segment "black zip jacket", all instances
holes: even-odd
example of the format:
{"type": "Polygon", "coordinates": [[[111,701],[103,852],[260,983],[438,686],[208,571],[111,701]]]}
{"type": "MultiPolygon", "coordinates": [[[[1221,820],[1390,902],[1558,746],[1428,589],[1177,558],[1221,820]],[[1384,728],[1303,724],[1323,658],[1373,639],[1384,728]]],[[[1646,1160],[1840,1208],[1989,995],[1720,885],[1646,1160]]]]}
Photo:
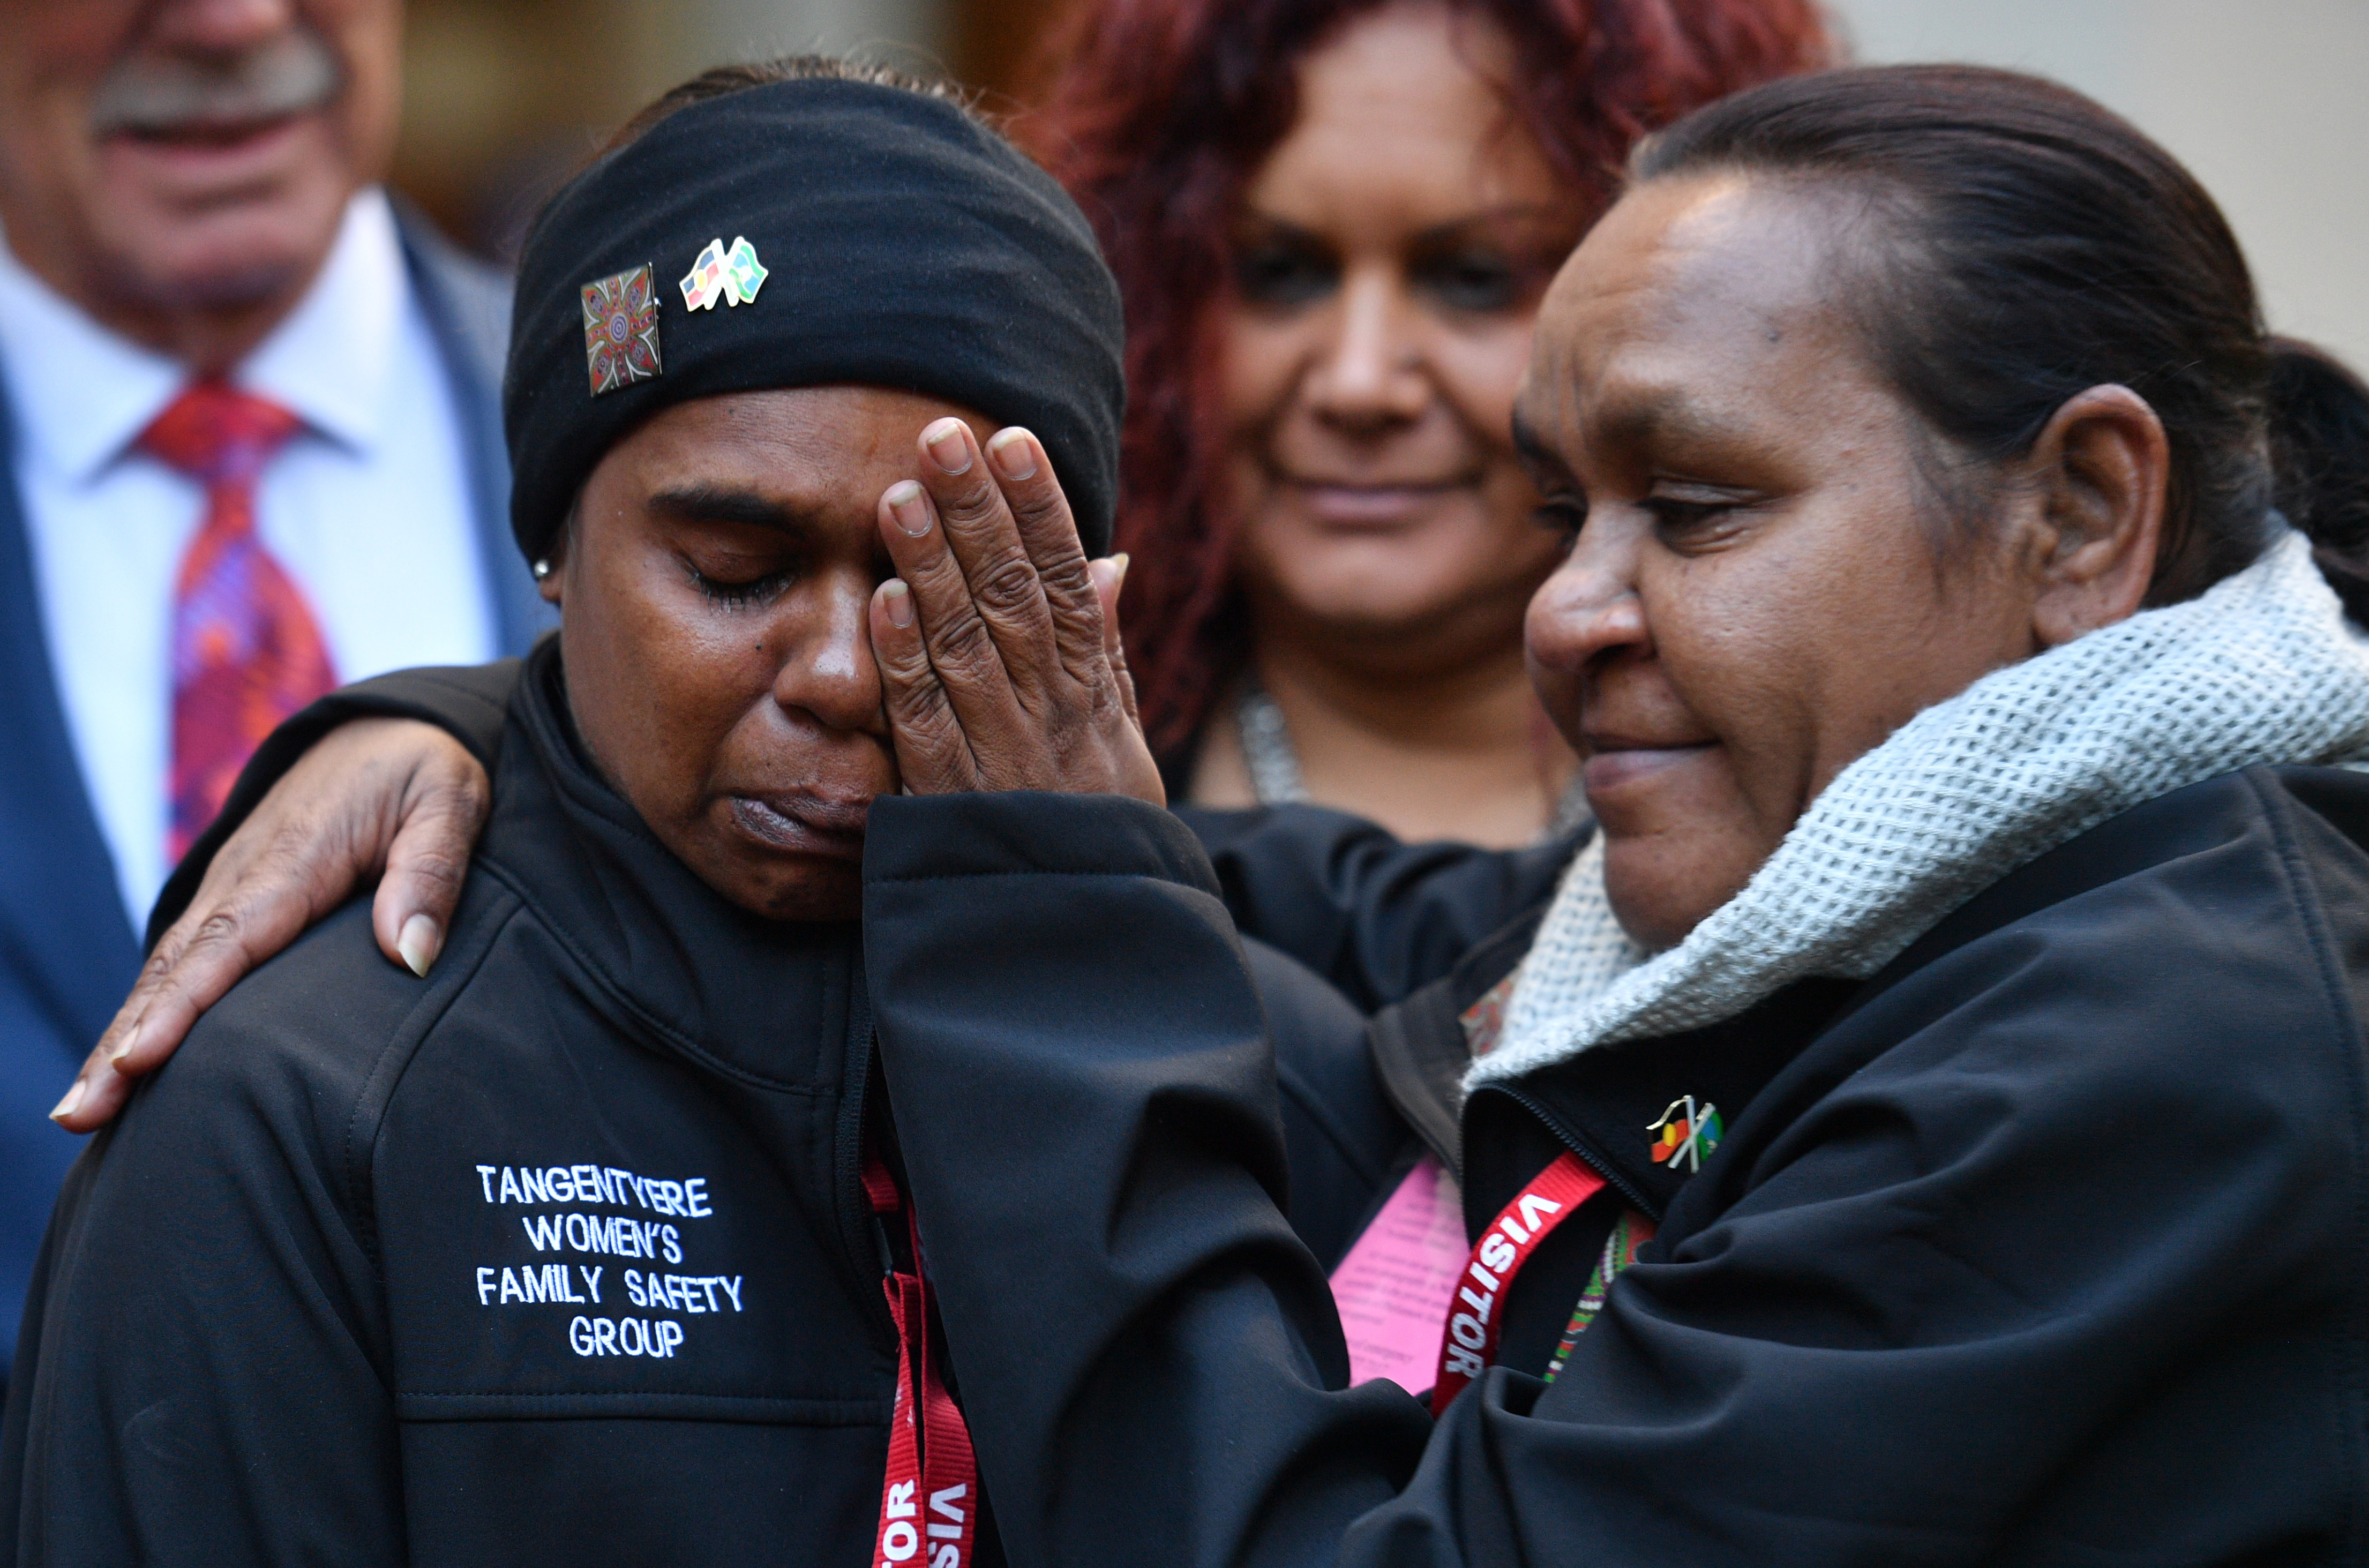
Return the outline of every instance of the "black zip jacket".
{"type": "MultiPolygon", "coordinates": [[[[1348,815],[1306,806],[1266,810],[1175,812],[1200,841],[1214,871],[1272,1026],[1290,1175],[1289,1218],[1327,1267],[1338,1259],[1419,1150],[1416,1134],[1451,1142],[1464,1056],[1461,1033],[1450,1025],[1413,1047],[1403,1028],[1368,1045],[1366,1016],[1428,987],[1433,1005],[1472,972],[1472,959],[1503,949],[1505,921],[1528,909],[1516,928],[1527,932],[1583,835],[1513,853],[1451,843],[1403,844],[1379,828],[1348,815]],[[1418,1070],[1409,1050],[1430,1053],[1418,1070]]],[[[400,671],[338,691],[283,723],[258,750],[217,819],[177,868],[149,921],[149,945],[189,904],[215,852],[305,750],[339,724],[368,715],[415,718],[443,727],[493,772],[500,766],[507,711],[520,674],[518,659],[482,666],[400,671]]]]}
{"type": "MultiPolygon", "coordinates": [[[[1344,1391],[1345,1358],[1323,1276],[1272,1197],[1280,1146],[1254,999],[1209,868],[1147,820],[1132,855],[1104,825],[1128,805],[974,797],[876,807],[866,865],[868,951],[889,1095],[982,1465],[1013,1562],[1313,1565],[2359,1563],[2369,1546],[2369,1098],[2361,1014],[2369,994],[2369,778],[2300,767],[2229,774],[2137,807],[1999,881],[1866,984],[1807,981],[1716,1029],[1596,1051],[1471,1098],[1459,1123],[1468,1221],[1483,1224],[1548,1159],[1569,1148],[1592,1165],[1661,1227],[1551,1386],[1534,1376],[1574,1305],[1573,1274],[1527,1268],[1505,1301],[1506,1356],[1434,1424],[1419,1402],[1381,1381],[1344,1391]],[[1030,891],[1001,903],[994,946],[1044,960],[1006,977],[1007,1007],[1047,988],[1068,998],[1058,1021],[979,1034],[962,938],[921,917],[986,885],[1030,891]],[[1647,1158],[1648,1123],[1687,1093],[1722,1105],[1728,1136],[1698,1174],[1675,1177],[1647,1158]],[[1146,1027],[1106,977],[1154,949],[1161,986],[1191,969],[1195,1001],[1146,1027]],[[1161,914],[1106,947],[1103,904],[1161,914]]],[[[1400,1015],[1410,1071],[1438,1061],[1458,995],[1421,994],[1400,1015]]]]}
{"type": "MultiPolygon", "coordinates": [[[[0,1446],[0,1537],[11,1562],[339,1562],[869,1561],[897,1361],[879,1280],[888,1253],[856,1185],[866,1119],[894,1162],[893,1134],[864,1093],[873,1037],[856,929],[781,926],[740,914],[697,882],[581,762],[566,724],[554,646],[526,668],[406,678],[475,724],[496,777],[495,810],[443,957],[423,982],[378,956],[359,898],[235,990],[73,1171],[46,1240],[0,1446]]],[[[1297,916],[1312,950],[1390,985],[1411,983],[1507,883],[1504,858],[1403,851],[1347,818],[1213,818],[1211,830],[1252,849],[1242,885],[1297,916]],[[1408,902],[1396,930],[1357,919],[1357,886],[1395,877],[1412,886],[1443,866],[1473,888],[1408,902]]],[[[1307,1171],[1290,1210],[1322,1253],[1347,1244],[1407,1136],[1368,1065],[1359,1013],[1301,966],[1253,944],[1231,960],[1255,985],[1251,1031],[1286,1041],[1285,1095],[1265,1091],[1307,1171]]],[[[1194,971],[1157,987],[1163,927],[1104,898],[1079,910],[1148,944],[1103,982],[1146,1026],[1201,1004],[1194,971]]],[[[1042,1028],[1064,1011],[1047,990],[1010,1015],[1004,985],[1034,960],[976,944],[979,1029],[1042,1028]]],[[[972,890],[927,917],[973,935],[995,926],[1016,885],[972,890]]],[[[1076,851],[1093,859],[1141,854],[1142,821],[1104,811],[1076,851]]],[[[963,832],[961,806],[919,802],[901,818],[927,837],[963,832]]],[[[241,788],[248,804],[302,748],[283,736],[241,788]]],[[[998,809],[1047,812],[1052,833],[1075,826],[1064,798],[1012,796],[998,809]]],[[[1171,818],[1156,813],[1158,853],[1207,864],[1171,818]]],[[[989,1515],[978,1561],[1001,1561],[989,1515]]]]}
{"type": "Polygon", "coordinates": [[[577,758],[548,647],[523,685],[496,780],[494,813],[441,961],[424,982],[382,958],[357,899],[232,990],[73,1169],[44,1242],[0,1447],[0,1541],[23,1563],[865,1563],[879,1506],[897,1349],[882,1292],[883,1239],[858,1186],[872,1033],[856,927],[774,924],[740,912],[703,886],[577,758]]]}

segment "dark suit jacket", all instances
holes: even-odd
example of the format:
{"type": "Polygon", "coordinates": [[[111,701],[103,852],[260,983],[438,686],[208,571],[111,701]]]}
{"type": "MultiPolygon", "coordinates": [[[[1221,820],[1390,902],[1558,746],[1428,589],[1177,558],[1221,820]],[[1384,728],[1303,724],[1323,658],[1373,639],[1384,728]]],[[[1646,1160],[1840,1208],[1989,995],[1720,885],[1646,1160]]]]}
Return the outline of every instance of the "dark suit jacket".
{"type": "MultiPolygon", "coordinates": [[[[13,421],[0,406],[0,1374],[12,1356],[23,1296],[52,1198],[81,1142],[47,1121],[47,1114],[136,978],[142,949],[120,899],[109,853],[81,776],[47,653],[20,496],[13,479],[13,421]]],[[[499,390],[509,330],[508,280],[453,248],[415,213],[397,208],[409,271],[446,363],[468,461],[481,554],[505,649],[521,653],[547,620],[510,536],[508,521],[509,467],[500,422],[499,390]]]]}

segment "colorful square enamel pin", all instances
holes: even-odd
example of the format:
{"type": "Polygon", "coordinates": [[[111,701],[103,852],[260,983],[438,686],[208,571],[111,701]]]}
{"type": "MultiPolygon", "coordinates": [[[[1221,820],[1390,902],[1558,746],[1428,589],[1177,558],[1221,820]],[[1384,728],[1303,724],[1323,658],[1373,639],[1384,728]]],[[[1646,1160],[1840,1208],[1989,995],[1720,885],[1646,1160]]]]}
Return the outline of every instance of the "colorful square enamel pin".
{"type": "Polygon", "coordinates": [[[711,240],[693,262],[691,271],[678,283],[689,310],[710,310],[720,297],[730,306],[751,303],[770,272],[761,263],[754,246],[743,236],[737,235],[728,252],[719,238],[711,240]]]}
{"type": "Polygon", "coordinates": [[[662,374],[658,302],[654,291],[652,264],[647,264],[585,284],[581,291],[590,394],[595,396],[662,374]]]}

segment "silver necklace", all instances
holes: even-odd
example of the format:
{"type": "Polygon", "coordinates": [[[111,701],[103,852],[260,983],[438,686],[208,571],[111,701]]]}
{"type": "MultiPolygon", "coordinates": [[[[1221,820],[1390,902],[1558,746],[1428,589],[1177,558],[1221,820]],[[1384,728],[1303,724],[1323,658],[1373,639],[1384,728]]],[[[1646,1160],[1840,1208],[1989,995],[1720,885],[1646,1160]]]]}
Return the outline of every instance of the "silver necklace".
{"type": "Polygon", "coordinates": [[[1281,708],[1254,681],[1245,689],[1237,705],[1235,715],[1242,750],[1255,797],[1261,806],[1303,803],[1310,800],[1298,758],[1281,708]]]}
{"type": "MultiPolygon", "coordinates": [[[[1234,716],[1242,751],[1256,801],[1264,807],[1307,803],[1310,799],[1297,753],[1280,706],[1254,681],[1246,684],[1235,707],[1234,716]]],[[[1553,817],[1539,835],[1541,842],[1575,830],[1590,818],[1583,783],[1576,773],[1557,802],[1553,817]]]]}

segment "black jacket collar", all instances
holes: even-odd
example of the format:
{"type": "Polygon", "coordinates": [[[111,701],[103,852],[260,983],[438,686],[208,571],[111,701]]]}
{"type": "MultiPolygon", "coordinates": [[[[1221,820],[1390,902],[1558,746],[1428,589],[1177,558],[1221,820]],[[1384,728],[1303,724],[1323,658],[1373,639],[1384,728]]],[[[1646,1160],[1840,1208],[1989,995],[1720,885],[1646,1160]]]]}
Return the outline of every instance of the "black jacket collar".
{"type": "MultiPolygon", "coordinates": [[[[1765,1087],[1826,1026],[1860,987],[1848,980],[1808,979],[1789,987],[1738,1017],[1687,1033],[1588,1050],[1565,1062],[1509,1082],[1486,1084],[1471,1096],[1463,1121],[1468,1194],[1493,1215],[1561,1146],[1574,1149],[1637,1208],[1657,1220],[1699,1166],[1693,1160],[1655,1161],[1656,1123],[1690,1097],[1700,1117],[1715,1109],[1724,1126],[1732,1126],[1765,1087]],[[1551,1132],[1553,1142],[1542,1143],[1529,1127],[1551,1132]]],[[[1700,1163],[1709,1163],[1716,1150],[1705,1148],[1700,1163]]]]}
{"type": "Polygon", "coordinates": [[[622,1016],[655,1044],[753,1087],[781,1089],[835,1085],[841,1077],[852,1008],[861,992],[858,926],[774,921],[744,911],[712,890],[651,833],[636,814],[590,767],[572,732],[556,637],[530,656],[515,699],[496,778],[494,810],[480,855],[486,870],[514,889],[622,1016]]]}

